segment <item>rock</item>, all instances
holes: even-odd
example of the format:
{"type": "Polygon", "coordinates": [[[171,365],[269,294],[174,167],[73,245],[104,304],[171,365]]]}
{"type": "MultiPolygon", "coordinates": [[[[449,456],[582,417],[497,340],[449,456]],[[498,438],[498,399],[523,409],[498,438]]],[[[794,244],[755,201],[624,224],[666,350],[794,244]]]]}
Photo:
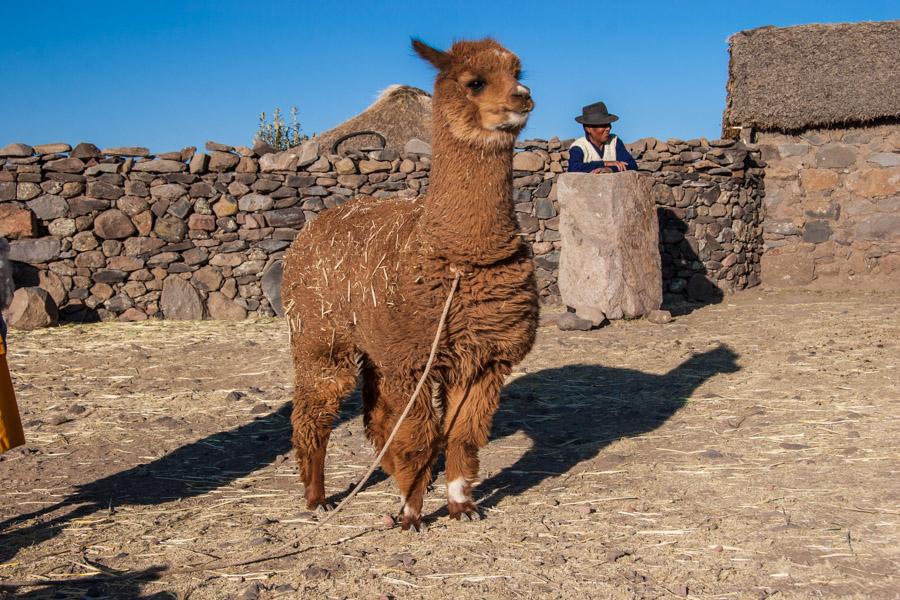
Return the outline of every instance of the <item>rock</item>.
{"type": "Polygon", "coordinates": [[[128,239],[124,243],[124,251],[125,255],[132,256],[148,255],[160,249],[165,245],[165,241],[159,239],[147,237],[133,237],[128,239]]]}
{"type": "Polygon", "coordinates": [[[829,223],[827,221],[817,220],[813,220],[808,222],[804,225],[802,238],[804,242],[815,243],[820,243],[828,240],[833,233],[829,223]]]}
{"type": "Polygon", "coordinates": [[[81,159],[69,157],[50,161],[44,164],[44,169],[49,171],[69,173],[80,173],[84,171],[85,166],[81,159]]]}
{"type": "Polygon", "coordinates": [[[878,213],[869,216],[860,221],[855,227],[854,232],[857,239],[875,241],[896,241],[900,240],[900,215],[882,213],[878,213]]]}
{"type": "Polygon", "coordinates": [[[348,157],[346,157],[339,160],[334,164],[335,172],[339,175],[347,175],[356,173],[356,165],[352,159],[348,157]]]}
{"type": "Polygon", "coordinates": [[[555,217],[557,213],[552,201],[548,198],[537,198],[534,203],[534,216],[539,219],[549,219],[555,217]]]}
{"type": "Polygon", "coordinates": [[[432,148],[430,144],[418,138],[411,138],[404,146],[404,154],[411,154],[432,155],[432,148]]]}
{"type": "Polygon", "coordinates": [[[230,152],[234,151],[234,147],[216,142],[212,141],[207,141],[205,145],[206,150],[213,151],[226,152],[230,152]]]}
{"type": "Polygon", "coordinates": [[[229,152],[213,151],[210,155],[208,169],[212,172],[224,172],[232,169],[237,166],[240,160],[240,157],[229,152]]]}
{"type": "Polygon", "coordinates": [[[526,151],[515,154],[513,158],[513,169],[519,171],[529,171],[534,172],[539,171],[543,171],[544,167],[544,160],[538,153],[526,151]]]}
{"type": "MultiPolygon", "coordinates": [[[[60,218],[52,221],[47,227],[49,233],[54,236],[62,238],[74,235],[77,231],[77,226],[74,219],[66,218],[60,218]]],[[[2,217],[0,217],[0,221],[2,221],[2,217]]]]}
{"type": "Polygon", "coordinates": [[[296,170],[297,160],[298,158],[296,154],[288,151],[263,155],[259,160],[259,168],[261,172],[266,173],[278,171],[292,171],[296,170]]]}
{"type": "Polygon", "coordinates": [[[260,157],[267,154],[274,153],[276,149],[268,143],[263,141],[257,140],[252,147],[252,151],[255,155],[260,157]]]}
{"type": "Polygon", "coordinates": [[[247,194],[239,199],[238,204],[239,209],[242,211],[250,212],[271,210],[275,202],[270,197],[259,194],[247,194]]]}
{"type": "Polygon", "coordinates": [[[228,298],[220,292],[211,292],[208,297],[207,302],[207,307],[210,318],[216,320],[241,320],[246,318],[247,312],[243,307],[228,298]]]}
{"type": "Polygon", "coordinates": [[[844,145],[834,144],[826,144],[817,149],[815,162],[817,167],[824,168],[845,168],[855,164],[856,160],[856,152],[853,147],[844,145]]]}
{"type": "Polygon", "coordinates": [[[209,155],[202,153],[193,155],[189,164],[189,172],[192,174],[202,174],[207,172],[209,161],[209,155]]]}
{"type": "Polygon", "coordinates": [[[99,181],[93,181],[88,184],[86,196],[94,198],[116,201],[124,195],[124,190],[120,187],[99,181]]]}
{"type": "Polygon", "coordinates": [[[4,314],[4,319],[11,328],[22,330],[31,330],[56,325],[58,321],[58,313],[57,306],[48,292],[40,287],[24,287],[16,290],[13,296],[12,302],[4,314]]]}
{"type": "Polygon", "coordinates": [[[154,231],[160,239],[170,242],[178,242],[184,239],[188,232],[188,228],[185,222],[174,216],[168,214],[157,220],[154,227],[154,231]]]}
{"type": "Polygon", "coordinates": [[[17,239],[30,238],[35,235],[35,226],[33,213],[25,208],[21,208],[13,204],[4,203],[0,205],[0,238],[17,239]]]}
{"type": "Polygon", "coordinates": [[[230,196],[224,196],[211,207],[217,217],[222,218],[235,215],[238,211],[238,203],[230,196]]]}
{"type": "Polygon", "coordinates": [[[800,172],[800,178],[804,190],[808,192],[815,192],[819,191],[832,190],[838,185],[839,177],[838,173],[834,171],[826,169],[802,169],[800,172]]]}
{"type": "Polygon", "coordinates": [[[319,144],[314,140],[307,140],[299,146],[290,149],[289,151],[295,153],[297,156],[297,168],[303,168],[313,164],[319,159],[319,144]]]}
{"type": "Polygon", "coordinates": [[[16,187],[16,182],[0,182],[0,202],[10,201],[16,199],[17,192],[16,187]]]}
{"type": "Polygon", "coordinates": [[[59,239],[51,237],[43,237],[45,238],[22,240],[15,240],[10,242],[9,260],[30,264],[38,264],[52,261],[58,258],[61,249],[61,245],[59,239]]]}
{"type": "Polygon", "coordinates": [[[179,184],[171,183],[156,186],[149,189],[151,196],[154,200],[163,200],[173,202],[187,195],[189,191],[179,184]]]}
{"type": "Polygon", "coordinates": [[[69,207],[67,201],[63,197],[51,194],[46,194],[27,202],[28,206],[38,219],[47,221],[59,218],[65,216],[69,207]]]}
{"type": "Polygon", "coordinates": [[[604,175],[569,173],[559,176],[560,230],[562,241],[558,283],[564,304],[575,308],[579,314],[593,319],[598,312],[611,319],[640,317],[660,308],[662,301],[662,275],[658,244],[659,230],[656,207],[651,197],[651,179],[647,176],[632,172],[604,175]]]}
{"type": "Polygon", "coordinates": [[[369,160],[361,160],[358,166],[360,174],[369,174],[379,172],[390,172],[391,168],[391,162],[369,160]]]}
{"type": "Polygon", "coordinates": [[[199,320],[203,318],[203,305],[197,292],[189,282],[176,275],[170,275],[164,280],[160,303],[160,307],[166,319],[177,320],[199,320]]]}
{"type": "Polygon", "coordinates": [[[63,304],[66,297],[66,291],[62,280],[59,275],[49,270],[40,270],[38,273],[38,286],[48,292],[57,307],[63,304]]]}
{"type": "Polygon", "coordinates": [[[218,290],[221,286],[223,278],[219,269],[211,266],[207,266],[199,269],[192,274],[191,280],[196,289],[209,292],[218,290]]]}
{"type": "Polygon", "coordinates": [[[144,147],[113,147],[104,149],[100,152],[104,155],[111,156],[134,157],[148,157],[150,153],[149,149],[144,147]]]}
{"type": "Polygon", "coordinates": [[[130,218],[121,211],[117,209],[110,209],[100,214],[94,221],[94,231],[99,238],[108,239],[123,239],[129,237],[136,232],[134,226],[130,218]]]}
{"type": "Polygon", "coordinates": [[[33,150],[35,154],[41,155],[50,154],[66,153],[71,151],[72,149],[70,145],[66,143],[51,143],[47,144],[43,144],[34,146],[33,150]]]}
{"type": "Polygon", "coordinates": [[[304,210],[300,207],[294,207],[290,208],[270,211],[264,213],[267,224],[272,227],[291,227],[298,228],[305,223],[304,210]]]}
{"type": "Polygon", "coordinates": [[[91,250],[98,247],[99,243],[91,231],[83,231],[73,235],[72,248],[78,252],[83,252],[91,250]]]}
{"type": "Polygon", "coordinates": [[[37,183],[29,182],[22,182],[18,184],[16,192],[16,199],[22,201],[30,200],[39,196],[43,191],[37,183]]]}
{"type": "Polygon", "coordinates": [[[893,167],[900,166],[900,153],[885,152],[883,153],[876,153],[869,156],[868,161],[883,167],[893,167]]]}
{"type": "Polygon", "coordinates": [[[155,159],[136,163],[131,169],[139,172],[158,173],[172,173],[185,171],[186,167],[184,163],[179,160],[155,159]]]}
{"type": "Polygon", "coordinates": [[[0,158],[21,158],[30,157],[34,154],[34,150],[32,147],[22,143],[12,143],[0,148],[0,158]]]}
{"type": "Polygon", "coordinates": [[[216,230],[215,217],[211,215],[191,214],[188,220],[188,228],[192,230],[212,231],[216,230]]]}
{"type": "Polygon", "coordinates": [[[855,171],[847,177],[848,188],[854,193],[868,198],[890,196],[900,194],[900,167],[862,169],[855,171]]]}
{"type": "Polygon", "coordinates": [[[556,318],[556,324],[559,330],[566,331],[570,331],[574,330],[581,331],[588,331],[593,327],[593,323],[591,320],[580,318],[575,313],[567,312],[556,318]]]}
{"type": "Polygon", "coordinates": [[[327,157],[321,156],[305,169],[311,173],[323,173],[329,171],[331,167],[330,163],[327,157]]]}
{"type": "Polygon", "coordinates": [[[81,159],[101,158],[101,153],[99,149],[96,145],[90,143],[82,142],[77,145],[70,153],[70,157],[81,159]]]}
{"type": "Polygon", "coordinates": [[[281,296],[281,285],[283,274],[283,262],[279,260],[272,263],[263,273],[260,283],[264,294],[270,305],[278,316],[284,316],[284,311],[281,296]]]}
{"type": "Polygon", "coordinates": [[[776,249],[767,252],[760,258],[762,283],[767,286],[777,288],[793,287],[805,285],[811,283],[815,277],[814,272],[815,268],[814,257],[812,253],[780,252],[776,249]]]}
{"type": "Polygon", "coordinates": [[[650,322],[656,324],[664,324],[668,323],[672,321],[672,317],[671,313],[667,310],[653,310],[648,313],[645,318],[650,322]]]}

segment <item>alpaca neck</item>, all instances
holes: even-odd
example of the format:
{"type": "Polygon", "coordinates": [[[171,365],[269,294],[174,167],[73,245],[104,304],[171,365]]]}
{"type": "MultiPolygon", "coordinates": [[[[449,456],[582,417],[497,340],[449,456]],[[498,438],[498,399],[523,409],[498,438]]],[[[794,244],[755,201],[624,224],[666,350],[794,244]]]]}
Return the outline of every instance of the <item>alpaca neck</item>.
{"type": "Polygon", "coordinates": [[[492,264],[507,258],[518,252],[520,247],[519,228],[512,199],[512,148],[482,149],[458,140],[446,129],[435,124],[433,135],[433,157],[428,194],[420,226],[420,236],[427,251],[434,256],[444,257],[452,263],[492,264]]]}

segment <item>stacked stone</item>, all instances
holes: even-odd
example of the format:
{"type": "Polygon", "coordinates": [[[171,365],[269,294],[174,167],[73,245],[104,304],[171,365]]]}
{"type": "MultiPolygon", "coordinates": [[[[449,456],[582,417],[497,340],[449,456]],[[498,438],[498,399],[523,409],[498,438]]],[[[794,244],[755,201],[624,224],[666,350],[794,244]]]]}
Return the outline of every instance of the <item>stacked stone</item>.
{"type": "Polygon", "coordinates": [[[100,149],[91,144],[30,146],[14,143],[0,149],[0,236],[11,239],[11,259],[18,262],[17,283],[45,288],[67,318],[142,320],[149,317],[239,319],[251,314],[275,315],[271,300],[277,293],[278,278],[266,278],[303,225],[322,210],[341,204],[357,194],[414,197],[426,189],[430,161],[428,145],[414,142],[405,154],[387,150],[347,156],[320,155],[315,141],[281,154],[264,145],[250,148],[207,142],[205,154],[191,148],[152,156],[147,148],[136,147],[100,149]]]}
{"type": "MultiPolygon", "coordinates": [[[[281,257],[299,230],[322,211],[360,195],[413,198],[427,191],[431,161],[429,146],[412,139],[401,153],[385,150],[339,156],[321,154],[315,141],[277,154],[270,146],[234,147],[209,141],[201,154],[193,148],[153,155],[143,147],[100,149],[91,144],[8,145],[0,150],[0,236],[11,239],[11,258],[18,264],[17,285],[39,286],[48,292],[67,318],[138,320],[153,318],[237,318],[276,314],[281,257]]],[[[754,147],[731,141],[663,141],[648,139],[630,145],[642,170],[655,178],[654,196],[661,209],[661,245],[666,292],[701,299],[704,294],[754,285],[758,280],[762,164],[754,147]]],[[[556,139],[523,141],[514,158],[514,202],[523,237],[533,249],[543,303],[559,303],[557,280],[560,243],[556,177],[566,169],[569,143],[556,139]]]]}
{"type": "Polygon", "coordinates": [[[797,135],[758,133],[758,143],[766,164],[766,183],[763,279],[765,284],[772,287],[798,286],[821,288],[885,290],[900,289],[900,136],[900,126],[894,124],[860,128],[811,130],[797,135]]]}
{"type": "MultiPolygon", "coordinates": [[[[763,163],[756,147],[732,140],[657,140],[648,138],[629,144],[628,149],[638,162],[639,170],[654,178],[653,196],[660,209],[660,248],[663,272],[663,283],[668,299],[711,300],[726,292],[759,284],[762,227],[760,209],[763,196],[763,163]]],[[[569,142],[555,139],[548,141],[531,140],[521,143],[514,161],[514,179],[516,208],[525,238],[533,247],[542,299],[547,303],[559,303],[559,293],[556,281],[560,243],[555,177],[567,168],[569,142]]]]}

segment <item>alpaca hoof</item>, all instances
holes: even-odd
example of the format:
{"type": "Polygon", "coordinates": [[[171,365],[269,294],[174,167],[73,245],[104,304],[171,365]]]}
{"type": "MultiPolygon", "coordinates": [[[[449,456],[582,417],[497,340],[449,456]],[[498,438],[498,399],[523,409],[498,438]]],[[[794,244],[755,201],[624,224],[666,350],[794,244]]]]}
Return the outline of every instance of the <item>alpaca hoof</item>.
{"type": "Polygon", "coordinates": [[[407,531],[411,530],[417,533],[427,533],[427,527],[420,517],[403,516],[401,520],[401,531],[407,531]]]}
{"type": "Polygon", "coordinates": [[[324,514],[333,511],[335,508],[335,504],[323,502],[318,504],[315,508],[315,512],[318,514],[324,514]]]}
{"type": "Polygon", "coordinates": [[[450,501],[448,504],[449,515],[451,519],[463,521],[478,521],[482,520],[483,516],[477,505],[470,501],[459,503],[461,502],[450,501]]]}

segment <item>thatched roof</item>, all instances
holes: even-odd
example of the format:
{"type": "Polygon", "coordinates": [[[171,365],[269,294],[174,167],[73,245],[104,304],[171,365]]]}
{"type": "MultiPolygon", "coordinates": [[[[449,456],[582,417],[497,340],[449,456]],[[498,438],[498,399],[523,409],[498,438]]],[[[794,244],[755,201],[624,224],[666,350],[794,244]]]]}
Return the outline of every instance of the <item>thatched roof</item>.
{"type": "MultiPolygon", "coordinates": [[[[332,144],[343,135],[357,131],[377,131],[386,138],[386,147],[400,152],[409,139],[416,138],[431,143],[431,96],[423,90],[411,86],[393,85],[383,91],[374,103],[361,113],[330,130],[323,133],[316,137],[322,152],[330,152],[332,144]]],[[[338,151],[344,152],[350,149],[372,148],[381,146],[373,136],[357,136],[341,144],[338,151]]]]}
{"type": "Polygon", "coordinates": [[[900,21],[839,24],[819,24],[782,28],[767,27],[736,33],[729,39],[730,57],[727,104],[723,121],[725,133],[732,127],[750,126],[757,129],[791,131],[820,127],[864,124],[900,118],[900,21]]]}

